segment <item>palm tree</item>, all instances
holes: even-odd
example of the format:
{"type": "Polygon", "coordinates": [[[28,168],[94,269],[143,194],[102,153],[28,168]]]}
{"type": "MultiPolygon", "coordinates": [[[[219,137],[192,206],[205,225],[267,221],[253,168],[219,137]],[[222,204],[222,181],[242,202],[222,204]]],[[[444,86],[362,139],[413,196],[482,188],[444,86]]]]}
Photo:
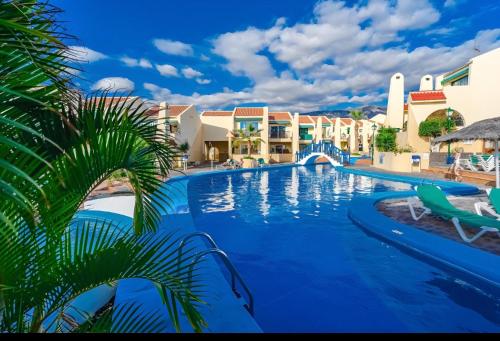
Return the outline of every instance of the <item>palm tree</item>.
{"type": "MultiPolygon", "coordinates": [[[[360,120],[365,119],[366,116],[365,115],[361,110],[351,110],[349,114],[351,118],[355,121],[355,128],[354,130],[355,138],[357,145],[359,145],[359,135],[358,131],[359,127],[358,128],[359,122],[360,120]]],[[[358,146],[355,146],[357,148],[354,150],[358,150],[358,146]]]]}
{"type": "Polygon", "coordinates": [[[253,150],[257,150],[261,143],[265,143],[263,139],[259,137],[262,130],[259,130],[252,125],[250,125],[245,129],[239,129],[231,134],[234,136],[234,144],[237,148],[241,144],[245,144],[247,147],[248,156],[246,157],[250,158],[253,150]]]}
{"type": "Polygon", "coordinates": [[[72,89],[73,57],[62,40],[67,38],[56,19],[60,10],[44,2],[12,0],[0,2],[0,203],[0,332],[85,331],[154,331],[161,327],[159,315],[136,317],[137,306],[111,307],[81,326],[76,323],[78,311],[71,313],[67,308],[75,298],[102,285],[114,286],[119,279],[136,278],[151,280],[156,286],[178,331],[179,327],[178,310],[182,308],[195,331],[200,331],[205,322],[196,309],[200,302],[198,285],[188,279],[186,267],[192,256],[177,257],[177,242],[172,234],[154,234],[161,217],[158,207],[171,204],[168,193],[159,190],[162,185],[161,178],[168,176],[176,152],[146,114],[149,108],[135,99],[111,97],[110,105],[107,91],[90,97],[72,89]],[[75,214],[91,192],[117,170],[125,171],[134,190],[135,200],[133,226],[119,228],[111,221],[97,218],[75,220],[75,214]]]}

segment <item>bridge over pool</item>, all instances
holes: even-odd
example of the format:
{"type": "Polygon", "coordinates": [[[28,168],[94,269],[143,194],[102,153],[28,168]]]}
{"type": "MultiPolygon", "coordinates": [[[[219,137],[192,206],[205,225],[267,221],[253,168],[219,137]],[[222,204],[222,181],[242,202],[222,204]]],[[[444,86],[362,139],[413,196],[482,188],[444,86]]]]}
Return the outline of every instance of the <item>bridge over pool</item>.
{"type": "Polygon", "coordinates": [[[336,167],[340,167],[345,164],[349,164],[350,160],[350,153],[343,151],[331,143],[325,142],[320,142],[318,143],[314,143],[309,145],[301,151],[296,153],[295,159],[296,163],[303,165],[312,164],[319,158],[326,158],[332,165],[336,167]]]}

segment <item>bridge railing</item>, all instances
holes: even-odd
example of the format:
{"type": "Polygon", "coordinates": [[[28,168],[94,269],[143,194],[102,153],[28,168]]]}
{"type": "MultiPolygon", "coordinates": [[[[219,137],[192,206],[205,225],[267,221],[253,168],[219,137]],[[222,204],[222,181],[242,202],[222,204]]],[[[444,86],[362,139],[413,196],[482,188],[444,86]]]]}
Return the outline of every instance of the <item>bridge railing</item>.
{"type": "Polygon", "coordinates": [[[326,143],[322,141],[321,142],[309,144],[308,146],[299,152],[296,153],[296,162],[298,162],[309,156],[310,154],[315,153],[323,153],[327,155],[338,162],[342,164],[350,164],[350,153],[342,150],[331,143],[326,143]]]}

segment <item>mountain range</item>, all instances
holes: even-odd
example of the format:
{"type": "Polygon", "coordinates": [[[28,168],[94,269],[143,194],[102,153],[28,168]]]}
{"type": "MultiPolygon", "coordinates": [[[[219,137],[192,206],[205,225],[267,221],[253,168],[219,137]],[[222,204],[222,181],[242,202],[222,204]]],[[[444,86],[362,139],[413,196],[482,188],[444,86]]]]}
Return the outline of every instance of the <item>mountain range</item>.
{"type": "MultiPolygon", "coordinates": [[[[306,113],[301,113],[304,115],[319,116],[323,115],[329,117],[340,117],[344,118],[346,117],[350,117],[350,110],[325,110],[323,111],[317,111],[306,113]]],[[[365,106],[357,108],[351,110],[358,110],[363,112],[368,119],[370,119],[375,116],[379,114],[386,115],[387,107],[375,106],[371,105],[369,106],[365,106]]]]}

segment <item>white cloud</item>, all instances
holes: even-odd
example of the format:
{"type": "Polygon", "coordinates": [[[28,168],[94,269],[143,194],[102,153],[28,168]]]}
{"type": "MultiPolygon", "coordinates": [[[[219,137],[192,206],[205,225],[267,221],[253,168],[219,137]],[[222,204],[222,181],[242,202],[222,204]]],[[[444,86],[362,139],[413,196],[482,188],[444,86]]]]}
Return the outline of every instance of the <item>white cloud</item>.
{"type": "Polygon", "coordinates": [[[206,62],[210,60],[211,59],[207,56],[203,54],[200,56],[200,60],[206,62]]]}
{"type": "Polygon", "coordinates": [[[211,80],[207,79],[197,78],[196,81],[197,83],[202,85],[206,85],[211,83],[211,80]]]}
{"type": "Polygon", "coordinates": [[[171,65],[167,64],[159,65],[157,63],[156,68],[162,76],[171,77],[179,77],[179,76],[177,68],[171,65]]]}
{"type": "Polygon", "coordinates": [[[182,73],[186,78],[190,79],[203,76],[203,73],[200,72],[190,67],[187,67],[182,69],[182,73]]]}
{"type": "MultiPolygon", "coordinates": [[[[164,100],[174,103],[193,103],[204,109],[214,109],[250,102],[266,103],[277,110],[307,111],[345,103],[367,104],[384,101],[390,77],[397,71],[406,75],[406,91],[411,90],[418,86],[420,77],[425,74],[438,75],[462,65],[477,54],[474,48],[478,47],[483,52],[500,47],[500,28],[478,32],[475,38],[456,45],[436,45],[424,44],[414,47],[405,40],[409,32],[417,30],[420,35],[434,41],[436,35],[445,35],[451,32],[445,28],[434,26],[440,18],[440,13],[429,0],[415,1],[406,0],[392,1],[369,0],[350,5],[346,2],[327,0],[316,3],[311,21],[289,24],[283,19],[278,19],[273,26],[266,28],[249,27],[240,31],[224,33],[212,39],[212,52],[226,59],[223,67],[233,75],[247,77],[251,82],[248,88],[237,90],[225,89],[216,93],[200,94],[196,92],[190,95],[173,93],[168,89],[149,83],[144,85],[156,100],[164,100]],[[278,73],[273,66],[275,61],[284,71],[278,73]]],[[[211,81],[192,75],[200,85],[211,81]]]]}
{"type": "Polygon", "coordinates": [[[125,64],[130,67],[138,67],[145,68],[149,69],[153,67],[152,63],[147,59],[143,58],[137,59],[125,56],[120,59],[124,64],[125,64]]]}
{"type": "Polygon", "coordinates": [[[85,63],[90,63],[109,58],[105,54],[101,53],[86,47],[80,46],[69,46],[69,50],[67,54],[69,57],[74,59],[78,62],[85,63]]]}
{"type": "Polygon", "coordinates": [[[429,36],[431,35],[446,36],[451,34],[455,32],[456,31],[456,27],[442,27],[429,30],[427,30],[424,34],[429,36]]]}
{"type": "Polygon", "coordinates": [[[232,74],[246,76],[253,80],[259,80],[268,78],[274,76],[275,73],[269,59],[265,56],[259,54],[270,44],[272,40],[276,38],[280,32],[283,21],[279,19],[275,26],[268,30],[261,30],[251,27],[244,31],[223,34],[216,38],[213,43],[214,47],[213,52],[225,58],[229,63],[225,66],[232,74]]]}
{"type": "Polygon", "coordinates": [[[153,43],[157,49],[164,53],[171,55],[186,56],[193,56],[193,48],[188,44],[178,41],[174,41],[166,39],[153,39],[153,43]]]}
{"type": "Polygon", "coordinates": [[[130,92],[135,89],[135,84],[130,79],[121,77],[107,77],[109,78],[104,78],[100,80],[93,85],[91,89],[94,90],[108,90],[115,91],[130,92]]]}

